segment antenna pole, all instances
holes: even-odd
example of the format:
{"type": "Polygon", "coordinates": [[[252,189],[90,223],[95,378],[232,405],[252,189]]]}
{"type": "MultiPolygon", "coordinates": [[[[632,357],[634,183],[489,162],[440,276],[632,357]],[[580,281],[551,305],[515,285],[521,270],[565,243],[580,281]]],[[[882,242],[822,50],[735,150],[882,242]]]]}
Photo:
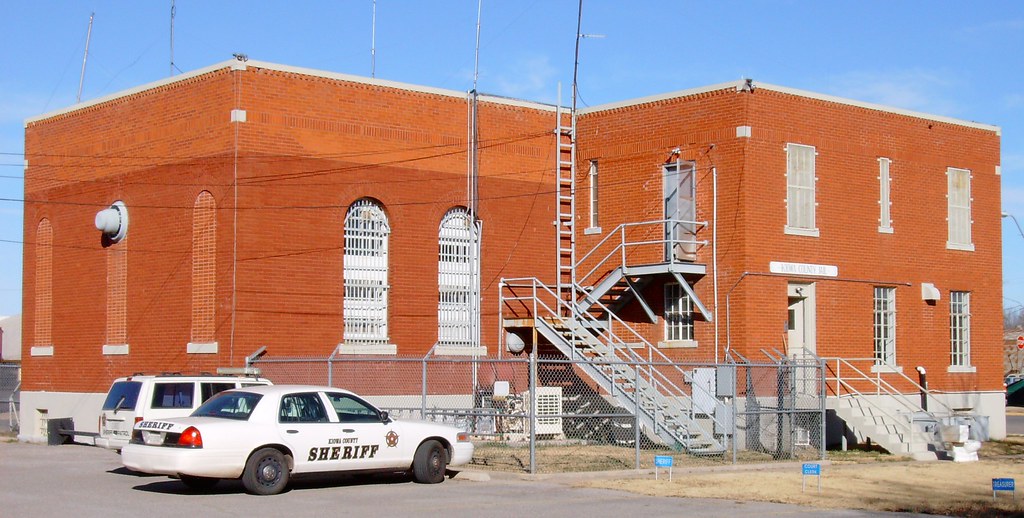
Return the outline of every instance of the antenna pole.
{"type": "Polygon", "coordinates": [[[174,20],[176,11],[175,4],[175,0],[171,0],[170,21],[170,67],[169,75],[172,76],[174,75],[174,70],[175,66],[174,61],[174,20]]]}
{"type": "MultiPolygon", "coordinates": [[[[578,88],[578,77],[579,59],[580,41],[583,36],[581,32],[583,0],[579,0],[578,13],[578,21],[576,38],[572,88],[572,100],[571,117],[575,118],[577,106],[578,88]]],[[[574,135],[572,139],[576,139],[574,135]]]]}
{"type": "Polygon", "coordinates": [[[376,13],[376,0],[373,0],[372,5],[373,5],[372,14],[371,37],[371,78],[375,77],[375,35],[376,13]]]}
{"type": "Polygon", "coordinates": [[[473,220],[477,220],[478,202],[479,163],[478,156],[478,118],[477,114],[478,104],[479,51],[479,46],[481,28],[482,0],[478,0],[478,17],[476,27],[475,60],[472,99],[472,118],[470,122],[471,140],[471,156],[469,190],[468,194],[469,200],[469,206],[473,220]]]}
{"type": "Polygon", "coordinates": [[[91,33],[94,17],[94,13],[91,13],[90,16],[87,35],[87,39],[80,78],[79,88],[77,93],[76,102],[80,102],[83,85],[89,46],[91,39],[91,33]]]}

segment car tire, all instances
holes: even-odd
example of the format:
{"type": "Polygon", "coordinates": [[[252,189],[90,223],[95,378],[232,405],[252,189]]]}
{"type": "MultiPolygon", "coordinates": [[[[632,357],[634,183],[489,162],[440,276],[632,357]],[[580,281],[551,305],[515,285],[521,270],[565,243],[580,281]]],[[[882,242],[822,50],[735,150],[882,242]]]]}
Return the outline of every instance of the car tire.
{"type": "Polygon", "coordinates": [[[447,466],[447,451],[437,440],[428,440],[421,444],[418,448],[415,454],[413,464],[413,475],[416,482],[426,484],[433,484],[442,482],[444,480],[447,466]]]}
{"type": "Polygon", "coordinates": [[[183,484],[189,488],[195,490],[209,490],[218,484],[219,479],[215,478],[186,475],[180,475],[180,479],[183,484]]]}
{"type": "Polygon", "coordinates": [[[280,451],[273,448],[263,448],[252,454],[246,463],[242,477],[242,482],[247,492],[257,495],[273,495],[282,492],[289,482],[289,471],[286,456],[280,451]]]}

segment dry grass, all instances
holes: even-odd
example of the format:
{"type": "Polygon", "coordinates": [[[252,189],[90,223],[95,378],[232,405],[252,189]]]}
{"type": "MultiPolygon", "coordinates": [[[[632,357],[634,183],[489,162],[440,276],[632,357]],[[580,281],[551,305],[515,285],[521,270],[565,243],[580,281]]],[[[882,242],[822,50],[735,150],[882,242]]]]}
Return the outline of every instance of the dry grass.
{"type": "MultiPolygon", "coordinates": [[[[740,466],[733,466],[731,457],[691,457],[669,451],[641,450],[641,470],[651,470],[654,455],[672,455],[675,460],[673,482],[667,482],[664,470],[657,481],[650,475],[636,476],[634,450],[629,447],[575,444],[544,444],[538,446],[536,454],[539,474],[598,471],[620,472],[621,476],[605,474],[577,484],[584,486],[616,489],[657,496],[689,497],[785,503],[833,509],[858,509],[876,511],[899,511],[975,517],[993,517],[1024,516],[1024,494],[1015,502],[1008,493],[1000,493],[994,503],[991,490],[991,478],[1016,478],[1024,484],[1024,436],[984,443],[980,462],[956,463],[946,461],[920,462],[873,451],[828,452],[828,462],[822,467],[820,495],[815,477],[806,477],[806,488],[802,490],[803,479],[798,463],[817,459],[817,451],[807,451],[783,467],[764,454],[740,453],[740,466]]],[[[524,473],[529,470],[530,455],[528,445],[480,444],[474,453],[473,468],[524,473]]]]}
{"type": "Polygon", "coordinates": [[[643,494],[661,496],[715,498],[743,501],[760,501],[794,504],[832,509],[857,509],[877,511],[898,511],[961,516],[1024,516],[1024,504],[1020,499],[1015,502],[1008,493],[1000,493],[994,502],[991,490],[991,478],[1013,478],[1024,481],[1024,440],[1015,440],[986,443],[982,461],[965,463],[939,462],[890,462],[901,459],[886,455],[868,455],[856,453],[838,454],[830,451],[831,464],[822,467],[821,494],[817,490],[816,477],[806,477],[806,488],[801,487],[805,481],[798,467],[769,471],[694,472],[676,473],[670,483],[663,477],[656,482],[652,477],[621,480],[590,480],[580,485],[624,490],[643,494]]]}

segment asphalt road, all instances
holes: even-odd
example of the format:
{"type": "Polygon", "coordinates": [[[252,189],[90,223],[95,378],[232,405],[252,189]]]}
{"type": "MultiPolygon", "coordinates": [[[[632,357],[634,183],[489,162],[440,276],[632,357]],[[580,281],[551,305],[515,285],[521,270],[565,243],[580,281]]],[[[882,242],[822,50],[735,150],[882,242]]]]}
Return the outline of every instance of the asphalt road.
{"type": "Polygon", "coordinates": [[[1007,407],[1006,424],[1007,435],[1024,435],[1024,409],[1016,408],[1015,412],[1011,413],[1011,409],[1007,407]]]}
{"type": "Polygon", "coordinates": [[[461,475],[437,485],[415,484],[400,476],[351,477],[337,476],[298,480],[284,493],[266,498],[245,494],[239,481],[224,481],[210,492],[190,492],[179,481],[160,476],[142,476],[122,469],[118,454],[95,447],[76,445],[52,446],[0,442],[0,515],[44,517],[124,517],[291,516],[410,516],[427,514],[453,517],[521,516],[644,517],[677,516],[698,517],[772,516],[829,517],[893,516],[897,514],[853,511],[827,511],[790,505],[713,500],[646,497],[618,491],[574,488],[557,476],[542,480],[524,480],[518,475],[472,476],[461,475]]]}

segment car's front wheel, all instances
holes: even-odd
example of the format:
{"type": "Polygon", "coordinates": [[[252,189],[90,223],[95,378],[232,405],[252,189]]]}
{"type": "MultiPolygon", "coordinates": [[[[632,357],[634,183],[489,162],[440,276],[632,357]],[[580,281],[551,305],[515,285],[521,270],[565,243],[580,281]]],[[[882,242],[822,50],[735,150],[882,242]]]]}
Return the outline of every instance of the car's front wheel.
{"type": "Polygon", "coordinates": [[[440,483],[444,480],[447,463],[447,451],[438,441],[432,440],[428,440],[421,444],[416,451],[413,463],[413,474],[416,482],[428,484],[440,483]]]}
{"type": "Polygon", "coordinates": [[[271,495],[281,493],[289,482],[289,472],[288,465],[285,455],[277,449],[271,448],[264,448],[257,451],[248,458],[242,477],[243,485],[248,492],[258,495],[271,495]]]}
{"type": "Polygon", "coordinates": [[[189,488],[195,490],[207,490],[213,488],[219,481],[219,479],[215,478],[185,475],[180,475],[180,480],[189,488]]]}

